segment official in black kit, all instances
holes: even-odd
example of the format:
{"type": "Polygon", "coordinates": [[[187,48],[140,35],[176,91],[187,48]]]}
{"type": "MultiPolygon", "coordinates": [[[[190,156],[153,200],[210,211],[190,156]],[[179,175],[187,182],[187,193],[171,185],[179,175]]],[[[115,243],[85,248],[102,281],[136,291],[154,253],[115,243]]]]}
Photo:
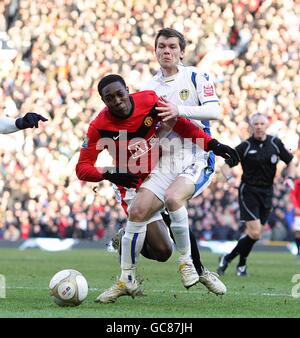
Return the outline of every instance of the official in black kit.
{"type": "MultiPolygon", "coordinates": [[[[276,169],[279,160],[282,160],[287,166],[285,183],[290,186],[293,184],[293,180],[295,168],[292,162],[293,156],[285,147],[281,140],[278,137],[265,134],[268,127],[268,118],[264,115],[260,113],[255,113],[250,119],[250,125],[253,133],[251,137],[237,146],[236,149],[239,155],[241,164],[243,171],[239,188],[239,204],[241,221],[244,221],[246,225],[245,235],[241,237],[236,246],[229,254],[220,257],[219,265],[217,271],[220,275],[223,275],[230,262],[238,255],[241,257],[236,269],[237,276],[247,276],[246,264],[246,260],[253,247],[254,243],[259,240],[262,232],[263,225],[266,223],[272,208],[273,186],[276,169]]],[[[232,179],[227,169],[226,175],[227,181],[232,179]]]]}

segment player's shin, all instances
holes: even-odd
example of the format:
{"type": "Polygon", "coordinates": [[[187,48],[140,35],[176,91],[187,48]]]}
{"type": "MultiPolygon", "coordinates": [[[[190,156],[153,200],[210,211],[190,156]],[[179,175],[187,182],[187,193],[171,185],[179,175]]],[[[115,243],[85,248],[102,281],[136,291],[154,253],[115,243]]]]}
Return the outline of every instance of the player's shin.
{"type": "Polygon", "coordinates": [[[121,275],[120,280],[126,282],[133,282],[135,279],[135,273],[138,257],[142,249],[144,242],[146,234],[146,230],[147,224],[143,222],[136,222],[128,221],[125,229],[125,233],[122,239],[121,265],[122,272],[121,275]]]}
{"type": "Polygon", "coordinates": [[[169,211],[169,215],[170,217],[171,223],[170,227],[174,237],[177,249],[180,255],[180,260],[186,261],[187,260],[191,260],[191,248],[189,236],[188,214],[187,210],[184,206],[174,211],[169,211]]]}
{"type": "Polygon", "coordinates": [[[184,206],[175,211],[169,211],[171,222],[171,230],[173,233],[175,240],[177,249],[180,255],[179,260],[179,270],[184,287],[188,288],[194,285],[199,282],[199,276],[194,266],[191,256],[191,247],[189,235],[188,214],[186,209],[184,206]]]}

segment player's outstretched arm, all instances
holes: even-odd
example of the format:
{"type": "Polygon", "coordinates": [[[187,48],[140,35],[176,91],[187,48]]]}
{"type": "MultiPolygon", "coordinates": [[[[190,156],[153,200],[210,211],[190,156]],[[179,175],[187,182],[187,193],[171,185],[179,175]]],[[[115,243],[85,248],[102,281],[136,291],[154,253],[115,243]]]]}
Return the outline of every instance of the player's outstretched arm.
{"type": "Polygon", "coordinates": [[[215,139],[211,139],[208,143],[207,148],[207,150],[212,151],[215,155],[223,157],[225,159],[225,163],[229,165],[229,167],[233,167],[237,165],[240,161],[239,155],[237,151],[229,146],[221,143],[215,139]]]}
{"type": "Polygon", "coordinates": [[[184,138],[190,138],[195,143],[196,143],[206,151],[213,151],[214,155],[220,156],[224,158],[226,163],[231,167],[232,167],[238,164],[240,160],[238,152],[234,149],[226,145],[221,143],[215,139],[212,139],[211,136],[206,133],[201,129],[195,125],[190,121],[184,118],[178,118],[173,130],[177,133],[184,138]]]}
{"type": "Polygon", "coordinates": [[[38,127],[38,121],[43,121],[44,122],[48,120],[42,116],[38,114],[29,112],[23,117],[15,119],[17,120],[10,118],[4,118],[0,119],[0,134],[6,134],[13,133],[20,130],[28,128],[38,127]]]}
{"type": "Polygon", "coordinates": [[[16,127],[20,130],[26,129],[29,128],[34,128],[34,127],[38,128],[39,126],[39,121],[46,122],[44,121],[48,121],[48,119],[39,114],[30,112],[27,112],[24,117],[17,118],[15,122],[16,127]]]}
{"type": "Polygon", "coordinates": [[[174,131],[183,138],[187,138],[192,140],[193,143],[197,143],[200,147],[207,151],[208,142],[212,140],[211,136],[206,133],[200,128],[194,124],[189,120],[185,118],[179,117],[176,121],[175,126],[174,124],[173,131],[174,131]]]}
{"type": "Polygon", "coordinates": [[[179,117],[184,117],[189,119],[202,120],[216,120],[220,118],[220,106],[218,102],[210,102],[204,105],[200,106],[178,106],[169,101],[164,98],[160,98],[158,102],[159,106],[155,109],[159,111],[158,115],[162,120],[164,122],[168,121],[171,119],[179,117]]]}
{"type": "Polygon", "coordinates": [[[7,118],[1,118],[0,121],[0,134],[8,134],[13,133],[19,130],[16,126],[15,123],[15,119],[7,118]]]}

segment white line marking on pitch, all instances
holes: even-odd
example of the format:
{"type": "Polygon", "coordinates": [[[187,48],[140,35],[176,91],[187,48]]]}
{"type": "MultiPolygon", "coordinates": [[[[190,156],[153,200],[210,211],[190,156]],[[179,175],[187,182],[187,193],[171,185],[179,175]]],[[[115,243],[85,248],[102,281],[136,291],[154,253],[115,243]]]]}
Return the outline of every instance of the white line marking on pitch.
{"type": "MultiPolygon", "coordinates": [[[[163,293],[182,294],[199,294],[199,291],[193,290],[166,290],[168,291],[155,289],[153,290],[146,290],[146,294],[157,293],[163,293]]],[[[261,296],[280,297],[289,297],[293,298],[291,294],[277,293],[272,293],[264,292],[262,293],[247,293],[247,295],[252,296],[261,296]]],[[[47,288],[32,287],[20,286],[8,286],[5,288],[10,289],[39,290],[50,290],[47,288]]],[[[104,289],[96,288],[89,288],[89,291],[104,291],[104,289]]],[[[238,292],[230,292],[229,290],[228,294],[231,295],[239,295],[242,293],[238,292]]],[[[205,289],[202,290],[205,291],[205,289]]]]}

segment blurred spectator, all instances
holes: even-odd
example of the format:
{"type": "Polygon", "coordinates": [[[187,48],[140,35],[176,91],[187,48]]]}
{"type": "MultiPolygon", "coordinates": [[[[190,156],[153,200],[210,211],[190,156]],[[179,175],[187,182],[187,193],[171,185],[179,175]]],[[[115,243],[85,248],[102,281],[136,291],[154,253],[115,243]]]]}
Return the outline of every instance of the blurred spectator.
{"type": "Polygon", "coordinates": [[[278,222],[275,222],[275,224],[273,228],[272,229],[271,240],[276,241],[282,241],[286,239],[287,237],[287,230],[282,223],[278,222]]]}
{"type": "MultiPolygon", "coordinates": [[[[230,145],[234,146],[247,136],[247,115],[260,110],[272,119],[270,133],[278,135],[290,148],[298,158],[297,176],[300,176],[299,158],[300,108],[300,73],[299,30],[300,6],[291,0],[261,1],[257,0],[251,1],[239,0],[230,2],[223,0],[190,1],[144,0],[130,2],[123,0],[112,2],[110,6],[103,0],[12,0],[1,0],[0,5],[0,32],[9,37],[5,46],[17,50],[17,57],[5,60],[0,48],[0,105],[1,117],[7,116],[14,118],[29,111],[35,111],[49,118],[49,122],[33,132],[27,131],[10,135],[0,136],[2,147],[0,151],[0,239],[8,230],[23,238],[30,236],[69,237],[96,239],[111,235],[124,221],[126,217],[119,205],[115,202],[113,190],[107,182],[101,183],[96,196],[93,192],[91,184],[85,184],[77,180],[74,173],[74,165],[89,122],[103,107],[96,88],[99,79],[108,73],[118,73],[124,77],[130,86],[131,91],[139,90],[156,70],[153,41],[156,32],[163,27],[172,27],[184,33],[188,40],[185,63],[208,69],[215,78],[217,93],[222,103],[222,121],[212,125],[213,134],[216,138],[228,140],[230,145]]],[[[210,239],[230,239],[237,232],[239,221],[236,190],[228,188],[222,175],[217,174],[214,181],[203,195],[189,202],[191,225],[199,237],[210,239]],[[226,214],[226,222],[221,219],[226,214]]],[[[275,188],[273,222],[282,222],[289,236],[289,209],[282,202],[287,192],[280,182],[275,188]]],[[[104,153],[99,161],[110,161],[104,153]]],[[[236,179],[240,174],[238,168],[235,172],[236,179]]]]}
{"type": "Polygon", "coordinates": [[[19,239],[20,237],[20,231],[15,225],[11,224],[10,224],[4,233],[3,238],[4,240],[15,241],[19,239]]]}

